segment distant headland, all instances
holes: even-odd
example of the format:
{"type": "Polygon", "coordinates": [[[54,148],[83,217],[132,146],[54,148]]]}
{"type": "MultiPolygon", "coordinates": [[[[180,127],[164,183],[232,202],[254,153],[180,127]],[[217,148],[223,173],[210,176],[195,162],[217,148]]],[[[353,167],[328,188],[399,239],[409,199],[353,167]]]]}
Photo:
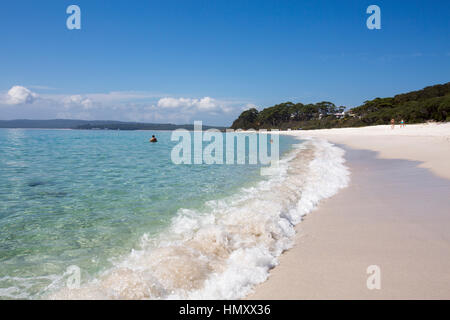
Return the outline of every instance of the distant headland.
{"type": "MultiPolygon", "coordinates": [[[[19,128],[52,129],[69,129],[92,130],[174,130],[179,129],[194,130],[194,124],[185,124],[181,125],[171,124],[149,123],[128,122],[101,120],[84,120],[62,119],[38,120],[16,119],[18,120],[0,120],[0,128],[19,128]]],[[[202,128],[209,129],[214,128],[223,131],[227,128],[223,127],[217,126],[208,126],[206,125],[202,128]]]]}

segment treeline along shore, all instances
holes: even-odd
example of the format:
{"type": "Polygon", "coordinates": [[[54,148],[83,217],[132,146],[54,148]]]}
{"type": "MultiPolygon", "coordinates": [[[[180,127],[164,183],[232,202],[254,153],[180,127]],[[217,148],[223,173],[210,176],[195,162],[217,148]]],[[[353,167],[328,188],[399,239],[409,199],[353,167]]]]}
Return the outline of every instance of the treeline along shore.
{"type": "Polygon", "coordinates": [[[397,122],[403,119],[407,123],[422,123],[428,121],[450,121],[450,82],[431,86],[421,90],[395,95],[394,97],[378,98],[364,102],[361,106],[349,109],[344,106],[337,106],[333,103],[327,101],[309,104],[286,102],[269,107],[259,111],[255,107],[244,111],[233,123],[231,128],[236,129],[317,129],[351,127],[357,127],[387,124],[394,118],[397,122]]]}

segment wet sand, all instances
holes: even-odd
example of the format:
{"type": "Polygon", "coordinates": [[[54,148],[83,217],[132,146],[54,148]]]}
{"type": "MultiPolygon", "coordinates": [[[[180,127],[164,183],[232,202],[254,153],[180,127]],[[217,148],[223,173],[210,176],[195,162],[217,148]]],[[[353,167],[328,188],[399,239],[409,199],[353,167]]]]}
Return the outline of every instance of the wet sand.
{"type": "MultiPolygon", "coordinates": [[[[436,146],[445,147],[446,141],[443,135],[416,137],[406,136],[392,139],[387,144],[392,145],[399,140],[413,151],[406,152],[409,157],[422,157],[424,162],[381,158],[382,153],[367,150],[352,149],[347,146],[362,143],[363,138],[359,137],[340,146],[346,150],[347,164],[352,172],[350,185],[331,198],[324,201],[296,227],[297,231],[295,246],[280,257],[280,264],[272,270],[268,280],[256,288],[255,292],[246,298],[251,299],[450,299],[450,180],[445,178],[450,172],[450,165],[446,164],[448,150],[435,150],[436,146]],[[369,275],[366,271],[369,265],[378,265],[381,271],[381,289],[369,290],[365,284],[369,275]],[[424,147],[414,142],[421,139],[428,139],[433,142],[424,147]],[[432,149],[432,153],[424,154],[423,149],[432,149]],[[433,172],[425,168],[432,167],[433,172]]],[[[377,149],[377,140],[382,138],[375,136],[370,142],[366,138],[366,148],[377,149]]],[[[395,154],[384,148],[384,158],[395,158],[395,154]]],[[[328,136],[328,140],[335,141],[340,139],[328,136]]],[[[397,145],[396,152],[402,148],[397,145]]]]}

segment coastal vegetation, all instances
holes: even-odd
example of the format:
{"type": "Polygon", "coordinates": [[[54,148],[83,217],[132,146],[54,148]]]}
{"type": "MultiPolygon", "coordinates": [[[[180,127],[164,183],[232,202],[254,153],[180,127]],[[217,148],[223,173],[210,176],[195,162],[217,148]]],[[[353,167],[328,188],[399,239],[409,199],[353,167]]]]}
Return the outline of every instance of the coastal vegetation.
{"type": "Polygon", "coordinates": [[[357,127],[373,125],[388,124],[392,118],[398,121],[402,119],[409,123],[419,123],[429,121],[450,121],[450,81],[448,83],[430,86],[423,89],[385,98],[376,98],[365,102],[360,106],[349,109],[343,106],[337,107],[334,103],[326,101],[312,104],[286,102],[258,111],[255,107],[245,111],[232,123],[231,129],[314,129],[348,127],[357,127]]]}

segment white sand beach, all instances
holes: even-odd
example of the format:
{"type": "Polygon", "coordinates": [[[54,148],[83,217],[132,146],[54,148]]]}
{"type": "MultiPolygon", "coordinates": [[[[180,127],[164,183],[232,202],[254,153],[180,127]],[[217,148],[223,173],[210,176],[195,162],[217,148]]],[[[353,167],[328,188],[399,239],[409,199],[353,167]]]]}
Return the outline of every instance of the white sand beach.
{"type": "Polygon", "coordinates": [[[295,228],[297,232],[294,247],[281,255],[279,265],[272,270],[269,279],[255,289],[248,299],[450,299],[450,123],[440,124],[430,124],[408,125],[404,128],[387,126],[282,132],[290,135],[322,138],[336,144],[346,150],[346,164],[351,170],[351,184],[334,196],[324,201],[295,228]],[[371,265],[379,266],[381,273],[381,288],[370,290],[366,287],[367,267],[371,265]]]}
{"type": "Polygon", "coordinates": [[[418,167],[429,168],[434,174],[450,179],[450,167],[449,163],[450,149],[450,123],[432,123],[424,124],[408,125],[402,129],[397,124],[393,130],[390,125],[355,128],[329,129],[322,130],[296,131],[287,132],[289,134],[303,136],[321,137],[333,143],[344,144],[349,147],[356,149],[366,149],[379,152],[379,158],[392,159],[405,159],[423,162],[418,167]]]}

